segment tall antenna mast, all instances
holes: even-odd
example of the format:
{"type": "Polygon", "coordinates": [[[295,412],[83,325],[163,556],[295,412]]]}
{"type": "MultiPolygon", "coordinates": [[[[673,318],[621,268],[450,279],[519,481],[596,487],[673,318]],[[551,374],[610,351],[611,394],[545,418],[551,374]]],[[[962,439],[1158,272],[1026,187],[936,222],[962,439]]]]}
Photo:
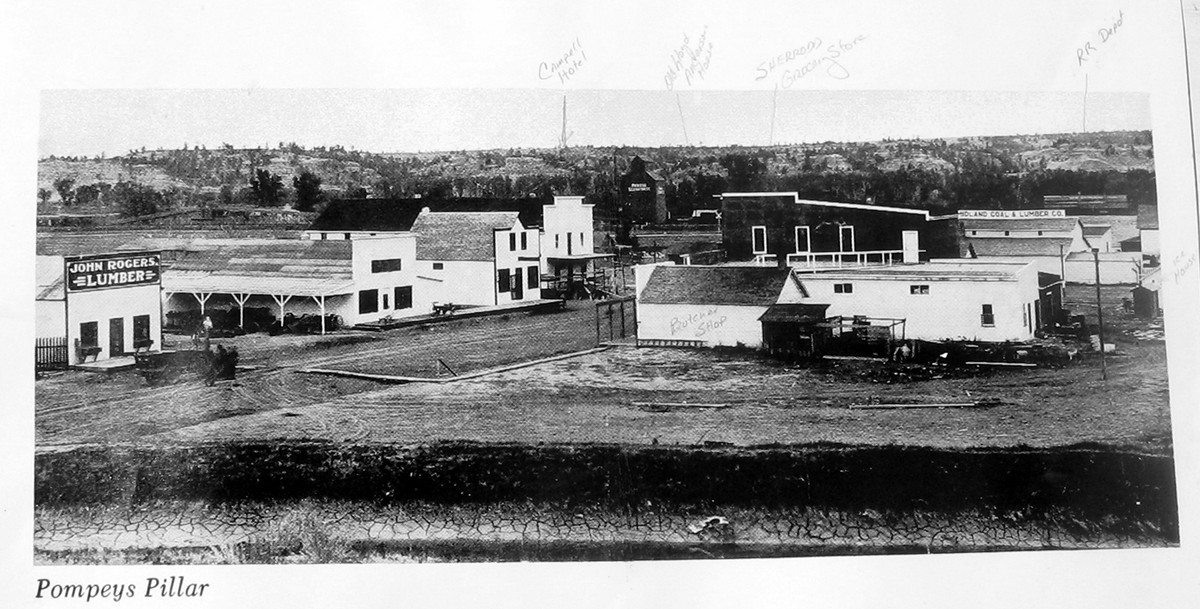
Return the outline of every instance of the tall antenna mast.
{"type": "Polygon", "coordinates": [[[562,122],[562,128],[559,143],[559,148],[566,148],[568,145],[568,140],[571,135],[573,135],[573,132],[568,133],[567,128],[567,101],[565,93],[563,99],[562,122]]]}

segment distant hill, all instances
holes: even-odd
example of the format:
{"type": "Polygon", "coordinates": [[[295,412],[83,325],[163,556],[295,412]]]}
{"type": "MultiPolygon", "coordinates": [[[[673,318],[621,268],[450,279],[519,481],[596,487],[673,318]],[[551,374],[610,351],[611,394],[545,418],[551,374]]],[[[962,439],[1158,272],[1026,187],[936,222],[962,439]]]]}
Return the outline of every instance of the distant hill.
{"type": "Polygon", "coordinates": [[[505,197],[560,194],[588,194],[602,211],[614,207],[614,177],[625,171],[632,156],[640,156],[667,181],[668,205],[677,216],[712,204],[712,194],[738,190],[795,190],[812,197],[951,210],[961,207],[1039,206],[1042,194],[1125,194],[1137,202],[1153,202],[1153,144],[1150,131],[1115,132],[856,142],[829,142],[780,146],[674,147],[586,147],[398,153],[375,153],[335,147],[306,148],[282,143],[274,149],[196,148],[138,151],[111,158],[45,158],[38,165],[39,214],[113,211],[112,185],[131,183],[162,194],[161,207],[254,203],[249,181],[258,169],[281,177],[286,205],[294,202],[293,179],[308,171],[318,178],[325,199],[341,196],[505,197]]]}

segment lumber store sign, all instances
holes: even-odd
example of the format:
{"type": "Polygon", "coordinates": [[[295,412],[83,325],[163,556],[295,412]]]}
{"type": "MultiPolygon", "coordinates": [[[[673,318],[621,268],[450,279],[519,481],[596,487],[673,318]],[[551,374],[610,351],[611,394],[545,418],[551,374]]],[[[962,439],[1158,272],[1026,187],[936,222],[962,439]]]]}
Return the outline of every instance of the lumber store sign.
{"type": "Polygon", "coordinates": [[[141,253],[137,254],[109,255],[66,260],[66,285],[68,290],[74,292],[120,287],[159,284],[161,279],[160,264],[160,255],[156,253],[141,253]]]}
{"type": "Polygon", "coordinates": [[[1044,218],[1057,218],[1066,217],[1065,210],[1059,209],[1033,209],[1029,210],[960,210],[958,213],[958,219],[1021,219],[1044,218]]]}

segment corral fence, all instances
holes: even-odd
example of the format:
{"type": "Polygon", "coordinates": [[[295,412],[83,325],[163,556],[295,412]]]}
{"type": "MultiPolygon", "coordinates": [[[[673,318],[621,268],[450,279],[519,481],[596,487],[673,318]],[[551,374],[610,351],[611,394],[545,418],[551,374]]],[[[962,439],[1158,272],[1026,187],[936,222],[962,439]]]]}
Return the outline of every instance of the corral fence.
{"type": "Polygon", "coordinates": [[[35,370],[39,371],[48,370],[57,370],[66,369],[69,364],[68,342],[66,337],[43,337],[35,339],[35,370]]]}
{"type": "Polygon", "coordinates": [[[614,298],[596,302],[595,328],[597,344],[626,338],[636,333],[636,312],[635,299],[632,295],[626,297],[614,298]]]}

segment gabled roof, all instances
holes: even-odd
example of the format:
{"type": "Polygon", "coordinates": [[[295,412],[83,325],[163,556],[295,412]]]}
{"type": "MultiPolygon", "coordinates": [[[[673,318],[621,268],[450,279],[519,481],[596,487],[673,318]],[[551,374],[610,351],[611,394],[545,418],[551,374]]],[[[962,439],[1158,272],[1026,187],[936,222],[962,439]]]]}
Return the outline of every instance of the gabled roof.
{"type": "Polygon", "coordinates": [[[417,200],[370,199],[344,199],[332,201],[306,230],[322,232],[356,232],[365,231],[394,232],[411,230],[412,224],[425,205],[417,200]],[[419,203],[409,203],[415,200],[419,203]]]}
{"type": "Polygon", "coordinates": [[[1069,252],[1075,239],[1068,237],[1007,237],[999,238],[969,237],[965,242],[974,249],[977,256],[1051,256],[1058,257],[1062,253],[1069,252]]]}
{"type": "Polygon", "coordinates": [[[1140,205],[1138,208],[1138,216],[1137,225],[1140,230],[1155,230],[1159,229],[1157,206],[1149,205],[1140,205]]]}
{"type": "Polygon", "coordinates": [[[648,304],[690,304],[715,305],[772,306],[779,300],[786,282],[797,281],[790,270],[773,267],[724,266],[667,266],[655,267],[640,297],[640,302],[648,304]]]}
{"type": "Polygon", "coordinates": [[[970,218],[959,219],[963,230],[998,230],[1033,231],[1037,230],[1053,232],[1071,232],[1079,222],[1078,218],[1068,217],[1053,218],[990,219],[970,218]]]}
{"type": "Polygon", "coordinates": [[[425,212],[418,217],[412,229],[417,235],[417,256],[418,260],[455,261],[489,261],[495,259],[494,231],[513,228],[519,221],[518,211],[503,212],[425,212]]]}
{"type": "Polygon", "coordinates": [[[1083,227],[1083,234],[1086,236],[1101,236],[1112,231],[1112,227],[1108,225],[1095,225],[1085,224],[1083,227]]]}

